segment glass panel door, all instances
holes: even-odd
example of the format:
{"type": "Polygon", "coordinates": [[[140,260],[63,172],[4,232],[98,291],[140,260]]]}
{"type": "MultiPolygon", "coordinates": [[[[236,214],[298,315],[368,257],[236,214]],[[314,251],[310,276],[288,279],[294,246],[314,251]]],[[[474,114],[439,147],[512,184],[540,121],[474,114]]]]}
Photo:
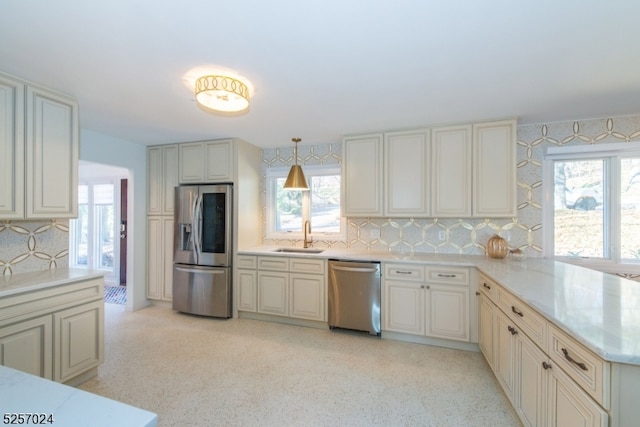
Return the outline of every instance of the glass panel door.
{"type": "Polygon", "coordinates": [[[81,183],[78,188],[78,218],[70,220],[70,267],[94,269],[105,271],[105,281],[107,285],[119,285],[119,276],[116,272],[119,267],[119,248],[115,237],[117,232],[116,227],[120,220],[116,216],[117,200],[116,187],[113,182],[108,183],[81,183]]]}
{"type": "Polygon", "coordinates": [[[78,218],[70,221],[70,266],[78,266],[87,267],[88,263],[88,237],[89,207],[88,202],[89,198],[87,185],[79,185],[78,190],[78,218]]]}

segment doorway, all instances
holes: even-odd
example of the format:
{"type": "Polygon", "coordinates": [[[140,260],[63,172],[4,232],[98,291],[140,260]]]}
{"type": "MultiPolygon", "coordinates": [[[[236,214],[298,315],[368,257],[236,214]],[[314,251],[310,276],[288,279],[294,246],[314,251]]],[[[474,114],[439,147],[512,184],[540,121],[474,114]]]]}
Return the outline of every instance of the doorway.
{"type": "Polygon", "coordinates": [[[127,299],[127,274],[127,203],[128,171],[122,168],[81,161],[79,168],[78,207],[78,218],[70,221],[69,226],[69,267],[99,270],[105,273],[105,303],[125,304],[127,299]]]}

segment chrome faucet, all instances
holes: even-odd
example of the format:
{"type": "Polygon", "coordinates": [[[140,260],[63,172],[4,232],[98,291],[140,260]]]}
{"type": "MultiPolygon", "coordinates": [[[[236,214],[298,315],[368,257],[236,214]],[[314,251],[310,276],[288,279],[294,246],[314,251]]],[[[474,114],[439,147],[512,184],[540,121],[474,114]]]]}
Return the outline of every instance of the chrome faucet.
{"type": "Polygon", "coordinates": [[[310,236],[311,232],[311,226],[309,220],[304,221],[304,241],[303,248],[307,248],[311,247],[312,243],[312,240],[310,236]]]}

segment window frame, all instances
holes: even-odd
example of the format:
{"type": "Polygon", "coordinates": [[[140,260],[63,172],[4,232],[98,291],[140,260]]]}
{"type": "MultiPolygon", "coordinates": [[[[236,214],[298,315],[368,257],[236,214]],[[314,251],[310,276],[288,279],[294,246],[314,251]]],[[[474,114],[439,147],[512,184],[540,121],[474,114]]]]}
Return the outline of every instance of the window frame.
{"type": "MultiPolygon", "coordinates": [[[[277,207],[276,202],[276,184],[278,178],[286,178],[290,170],[290,167],[272,167],[267,169],[265,180],[266,194],[266,238],[274,240],[295,239],[304,239],[304,232],[301,226],[299,231],[282,232],[276,231],[275,227],[276,211],[277,207]]],[[[317,240],[343,242],[347,240],[346,219],[342,214],[342,194],[341,192],[340,206],[340,231],[336,233],[314,231],[313,223],[311,222],[311,232],[310,236],[317,240]]],[[[311,177],[318,176],[337,175],[341,177],[341,167],[337,164],[330,165],[313,165],[303,166],[303,171],[308,182],[310,183],[311,177]]],[[[310,191],[302,191],[303,198],[302,205],[302,224],[307,220],[311,221],[311,207],[310,191]]]]}
{"type": "Polygon", "coordinates": [[[543,184],[543,256],[565,262],[602,270],[611,270],[612,266],[621,273],[632,273],[637,272],[640,265],[640,260],[623,259],[621,252],[622,245],[621,232],[621,201],[620,197],[621,185],[621,159],[640,156],[640,142],[627,142],[625,143],[609,143],[593,145],[577,145],[557,147],[547,147],[544,153],[542,178],[543,184]],[[604,160],[604,195],[603,200],[604,254],[603,258],[587,257],[556,256],[554,242],[554,161],[563,161],[593,160],[600,159],[604,160]]]}

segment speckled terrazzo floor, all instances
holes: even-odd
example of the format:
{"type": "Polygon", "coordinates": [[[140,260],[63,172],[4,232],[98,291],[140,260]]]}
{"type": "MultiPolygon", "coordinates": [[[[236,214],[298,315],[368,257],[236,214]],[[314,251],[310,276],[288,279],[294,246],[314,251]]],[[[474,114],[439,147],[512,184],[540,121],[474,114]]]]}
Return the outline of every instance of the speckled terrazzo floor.
{"type": "Polygon", "coordinates": [[[105,325],[105,363],[100,366],[98,376],[80,385],[82,389],[157,413],[160,426],[520,426],[518,418],[480,354],[381,339],[345,332],[335,332],[243,319],[218,320],[179,314],[167,307],[155,306],[134,312],[125,312],[123,306],[106,304],[105,325]]]}

